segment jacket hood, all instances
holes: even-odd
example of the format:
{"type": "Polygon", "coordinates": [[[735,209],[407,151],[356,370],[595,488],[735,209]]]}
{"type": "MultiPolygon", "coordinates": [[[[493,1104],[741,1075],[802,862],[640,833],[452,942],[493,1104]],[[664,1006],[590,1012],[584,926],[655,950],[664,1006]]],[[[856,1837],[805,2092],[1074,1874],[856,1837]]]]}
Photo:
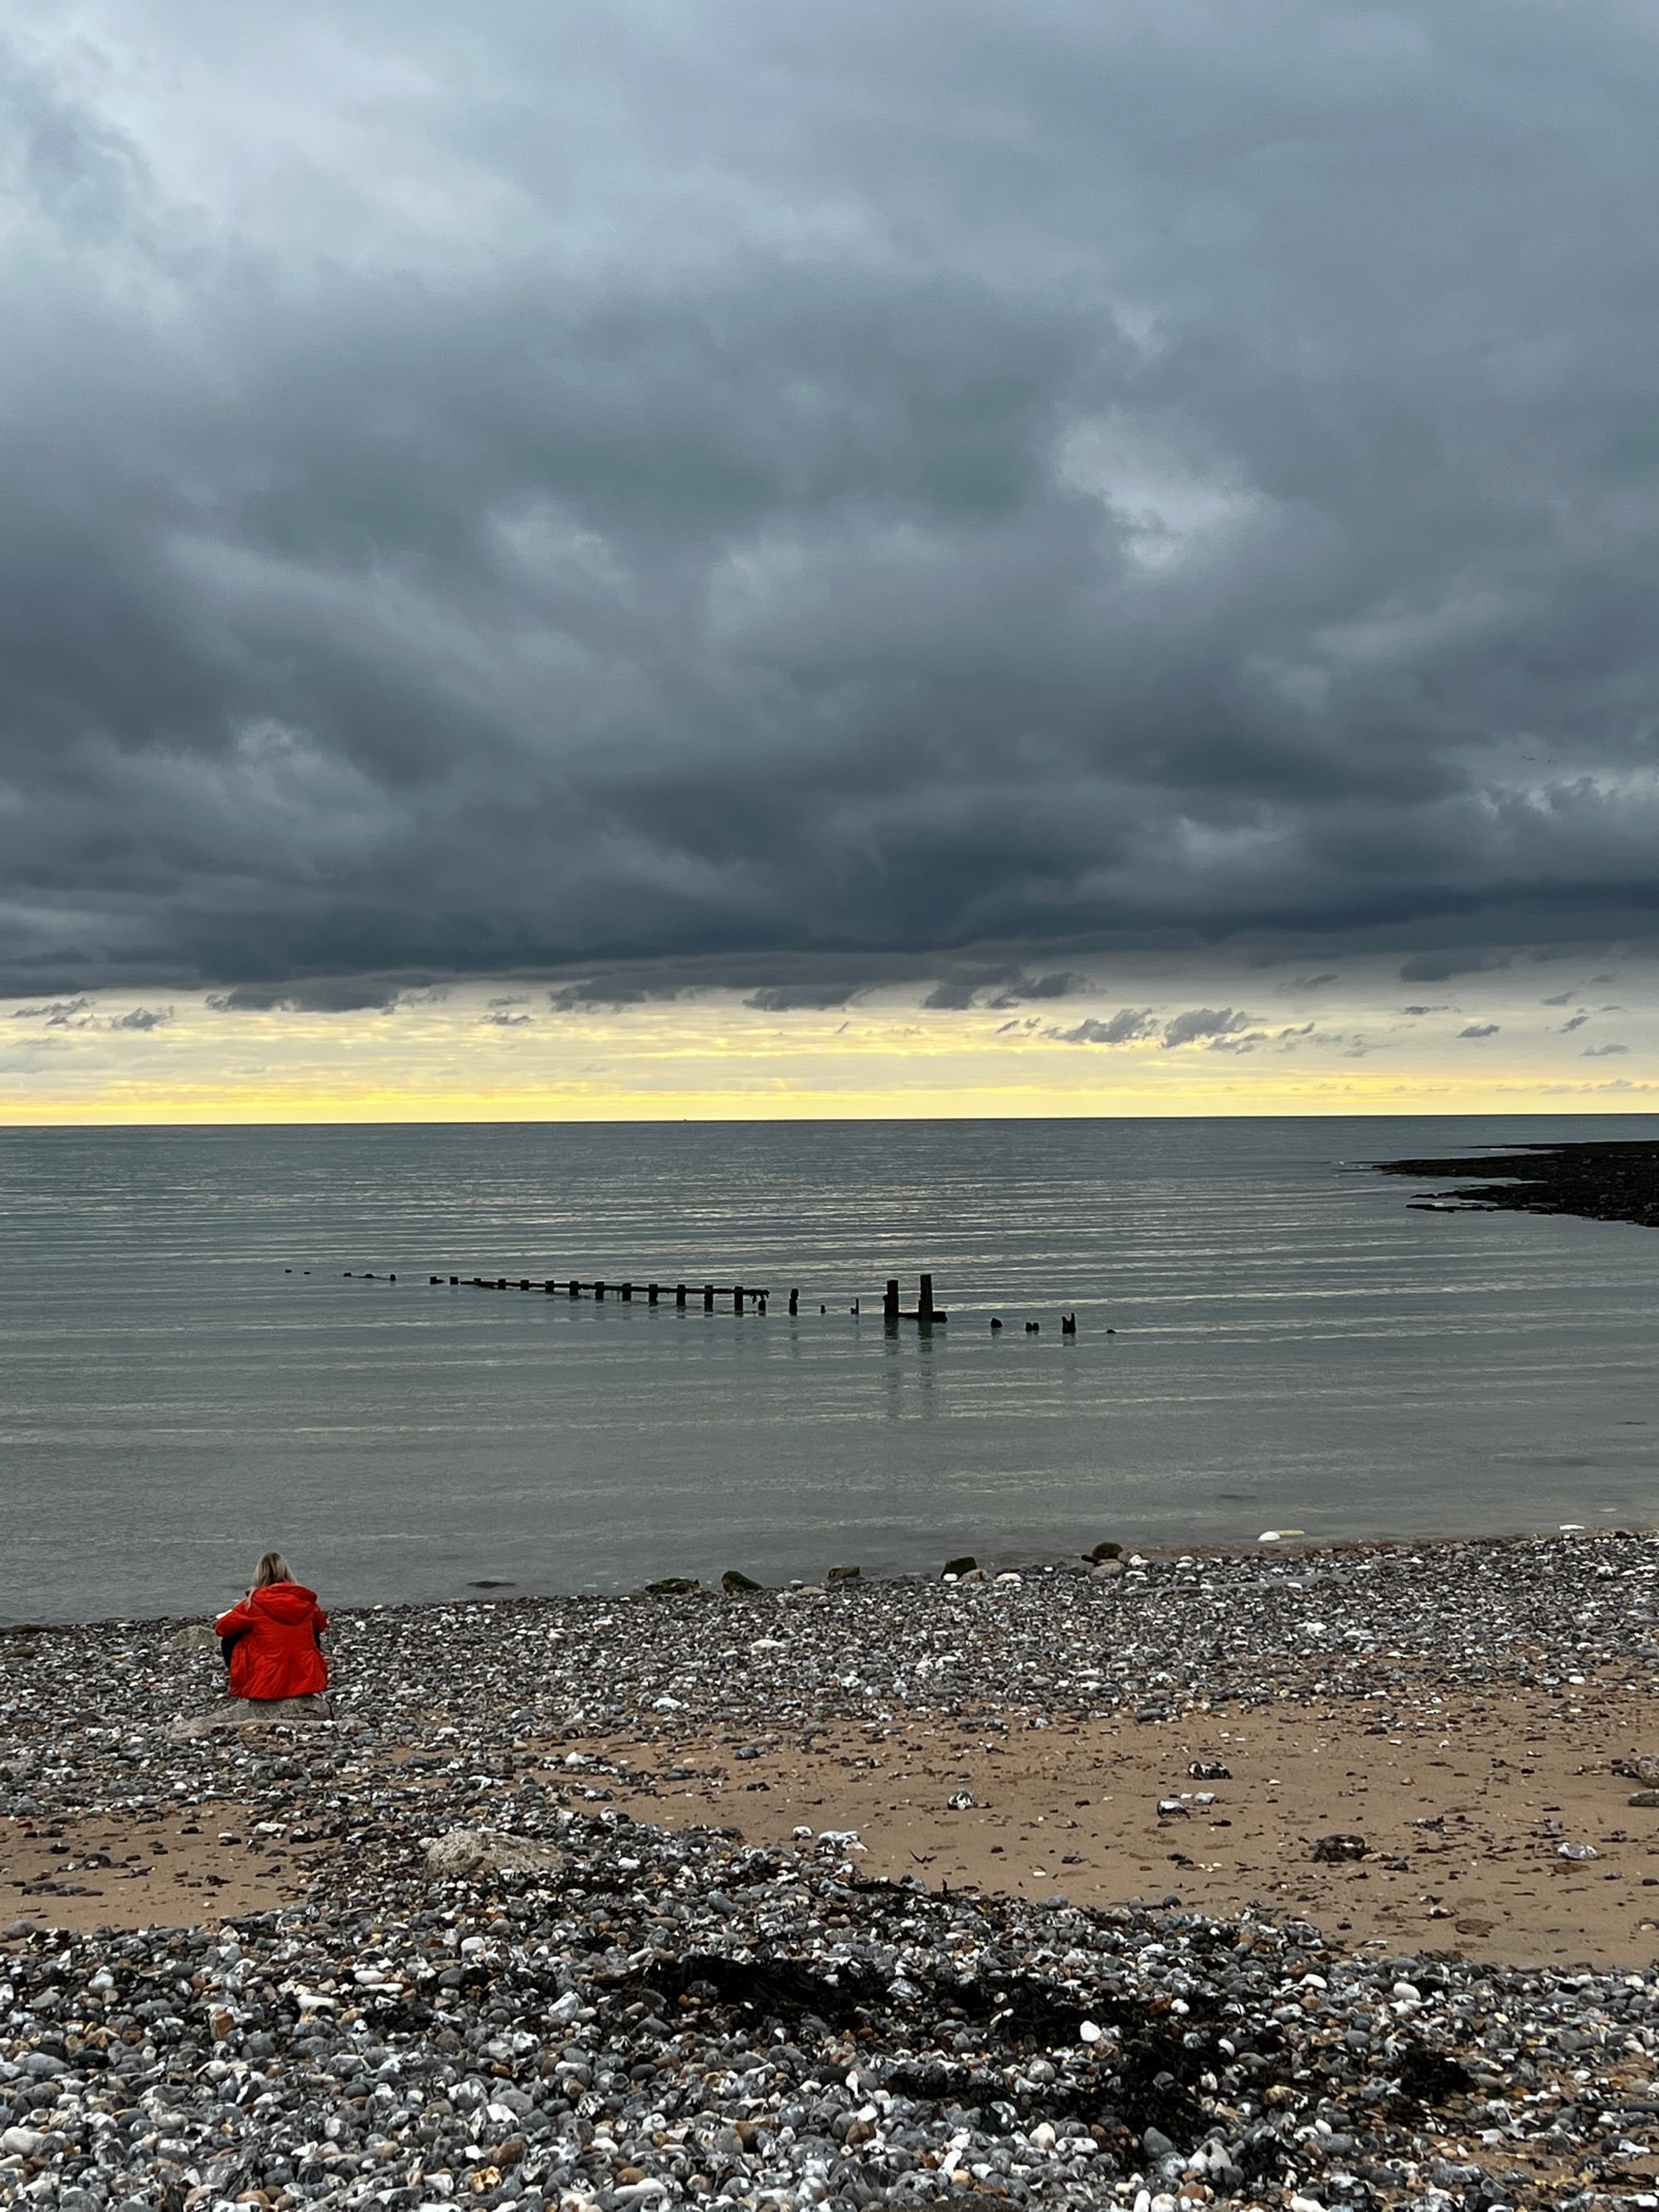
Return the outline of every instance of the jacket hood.
{"type": "Polygon", "coordinates": [[[276,1621],[287,1624],[298,1624],[307,1620],[318,1606],[314,1591],[296,1583],[272,1583],[252,1592],[248,1601],[252,1607],[276,1621]]]}

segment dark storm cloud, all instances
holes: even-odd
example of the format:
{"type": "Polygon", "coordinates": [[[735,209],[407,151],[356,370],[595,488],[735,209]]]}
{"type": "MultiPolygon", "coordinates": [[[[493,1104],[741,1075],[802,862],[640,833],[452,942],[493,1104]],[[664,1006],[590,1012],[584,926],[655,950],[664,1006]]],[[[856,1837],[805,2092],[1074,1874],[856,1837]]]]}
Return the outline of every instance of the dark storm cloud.
{"type": "Polygon", "coordinates": [[[1253,1025],[1255,1017],[1231,1009],[1198,1008],[1177,1015],[1164,1025],[1162,1039],[1164,1048],[1172,1048],[1193,1041],[1230,1036],[1253,1025]]]}
{"type": "Polygon", "coordinates": [[[267,1012],[341,1013],[362,1012],[391,1012],[404,996],[398,988],[372,980],[319,979],[294,985],[247,984],[208,996],[208,1004],[214,1011],[230,1012],[267,1012]]]}
{"type": "Polygon", "coordinates": [[[1002,1011],[1027,1002],[1055,1000],[1074,995],[1089,988],[1089,979],[1075,971],[1063,970],[1017,977],[988,1002],[995,1010],[1002,1011]]]}
{"type": "Polygon", "coordinates": [[[1494,972],[1510,966],[1511,955],[1486,952],[1461,956],[1443,953],[1416,955],[1404,962],[1398,971],[1401,981],[1438,982],[1449,981],[1459,975],[1494,972]]]}
{"type": "Polygon", "coordinates": [[[108,983],[216,985],[221,1006],[356,1010],[397,1003],[358,976],[568,975],[562,1010],[640,1000],[575,994],[610,963],[730,975],[750,994],[819,985],[833,957],[853,994],[906,959],[939,1005],[978,1003],[950,956],[984,947],[1039,978],[1091,948],[1271,941],[1300,967],[1360,942],[1425,982],[1493,967],[1514,946],[1644,938],[1653,929],[1659,439],[1651,394],[1659,46],[1624,0],[1510,10],[1474,0],[1098,5],[715,0],[698,10],[508,0],[465,20],[424,0],[203,8],[198,0],[92,1],[5,17],[0,392],[0,990],[35,999],[108,983]]]}
{"type": "Polygon", "coordinates": [[[1459,1040],[1481,1040],[1488,1038],[1499,1033],[1499,1024],[1493,1023],[1468,1024],[1456,1033],[1459,1040]]]}
{"type": "Polygon", "coordinates": [[[1105,1020],[1087,1017],[1070,1030],[1052,1030],[1048,1033],[1060,1042],[1112,1046],[1138,1042],[1157,1033],[1159,1024],[1151,1009],[1124,1008],[1105,1020]]]}
{"type": "Polygon", "coordinates": [[[921,1001],[926,1009],[963,1009],[980,1002],[1001,1012],[1029,1001],[1063,998],[1088,989],[1090,979],[1074,970],[1058,970],[1034,975],[1024,973],[1018,965],[980,963],[953,964],[921,1001]]]}
{"type": "Polygon", "coordinates": [[[653,986],[618,978],[595,977],[562,985],[548,992],[548,1006],[555,1012],[617,1011],[630,1006],[673,1000],[681,994],[674,985],[653,986]]]}
{"type": "Polygon", "coordinates": [[[831,1010],[845,1006],[856,994],[856,988],[805,983],[795,985],[776,985],[760,988],[746,997],[743,1003],[750,1009],[769,1012],[803,1010],[831,1010]]]}
{"type": "MultiPolygon", "coordinates": [[[[1231,1009],[1188,1009],[1163,1021],[1150,1010],[1125,1007],[1106,1020],[1087,1017],[1071,1029],[1050,1028],[1045,1034],[1059,1042],[1082,1044],[1118,1046],[1158,1037],[1163,1048],[1171,1049],[1196,1042],[1229,1040],[1242,1042],[1240,1033],[1252,1030],[1256,1017],[1231,1009]]],[[[1266,1032],[1256,1032],[1249,1042],[1259,1042],[1266,1032]]]]}

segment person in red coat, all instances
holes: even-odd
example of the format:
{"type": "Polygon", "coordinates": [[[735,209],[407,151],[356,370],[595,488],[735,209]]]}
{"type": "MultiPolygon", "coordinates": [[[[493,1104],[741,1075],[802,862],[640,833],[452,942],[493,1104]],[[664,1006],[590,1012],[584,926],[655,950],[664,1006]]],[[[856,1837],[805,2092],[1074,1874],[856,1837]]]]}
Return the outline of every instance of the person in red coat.
{"type": "Polygon", "coordinates": [[[295,1581],[282,1554],[270,1551],[260,1559],[249,1595],[216,1620],[216,1626],[229,1670],[228,1695],[266,1703],[324,1693],[330,1676],[320,1639],[329,1622],[313,1590],[295,1581]]]}

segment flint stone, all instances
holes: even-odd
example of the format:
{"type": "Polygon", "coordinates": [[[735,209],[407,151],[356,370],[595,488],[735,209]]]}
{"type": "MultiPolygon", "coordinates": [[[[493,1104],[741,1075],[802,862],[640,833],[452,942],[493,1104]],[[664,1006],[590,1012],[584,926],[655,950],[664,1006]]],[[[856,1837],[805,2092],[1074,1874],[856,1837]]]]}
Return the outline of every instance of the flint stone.
{"type": "Polygon", "coordinates": [[[699,1593],[702,1585],[696,1577],[672,1577],[659,1579],[645,1585],[645,1595],[654,1596],[685,1595],[699,1593]]]}
{"type": "Polygon", "coordinates": [[[1369,1853],[1365,1838],[1357,1834],[1338,1832],[1320,1838],[1315,1844],[1311,1856],[1316,1862],[1331,1863],[1349,1860],[1363,1859],[1369,1853]]]}
{"type": "Polygon", "coordinates": [[[832,1584],[861,1578],[861,1570],[859,1565],[831,1566],[828,1571],[827,1581],[832,1584]]]}
{"type": "Polygon", "coordinates": [[[945,1561],[943,1571],[946,1576],[954,1575],[959,1577],[968,1573],[977,1570],[978,1563],[974,1555],[963,1555],[945,1561]]]}
{"type": "Polygon", "coordinates": [[[732,1568],[726,1571],[721,1577],[721,1589],[728,1595],[758,1592],[763,1588],[762,1584],[741,1571],[732,1568]]]}

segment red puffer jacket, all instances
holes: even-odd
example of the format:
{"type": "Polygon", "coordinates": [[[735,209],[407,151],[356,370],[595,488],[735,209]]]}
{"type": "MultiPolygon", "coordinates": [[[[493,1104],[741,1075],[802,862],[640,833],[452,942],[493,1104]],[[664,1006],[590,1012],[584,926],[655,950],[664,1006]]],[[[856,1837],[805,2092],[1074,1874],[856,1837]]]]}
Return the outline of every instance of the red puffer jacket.
{"type": "Polygon", "coordinates": [[[277,1583],[256,1589],[216,1622],[216,1634],[238,1638],[231,1656],[229,1689],[231,1695],[261,1701],[319,1694],[328,1686],[328,1668],[317,1640],[329,1623],[313,1590],[295,1583],[277,1583]]]}

